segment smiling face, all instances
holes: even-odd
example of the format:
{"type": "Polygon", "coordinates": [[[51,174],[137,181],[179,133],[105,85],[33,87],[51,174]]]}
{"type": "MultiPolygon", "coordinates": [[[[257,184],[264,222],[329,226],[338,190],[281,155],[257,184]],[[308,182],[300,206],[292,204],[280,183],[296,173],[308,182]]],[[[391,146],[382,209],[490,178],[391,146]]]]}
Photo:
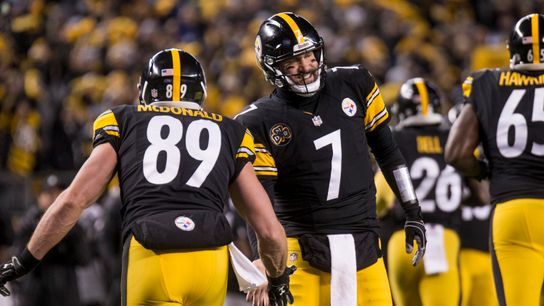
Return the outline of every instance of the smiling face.
{"type": "Polygon", "coordinates": [[[280,63],[279,66],[280,71],[289,77],[294,84],[299,85],[304,85],[312,83],[318,79],[318,73],[319,63],[315,56],[314,52],[310,51],[291,58],[285,60],[280,63]]]}

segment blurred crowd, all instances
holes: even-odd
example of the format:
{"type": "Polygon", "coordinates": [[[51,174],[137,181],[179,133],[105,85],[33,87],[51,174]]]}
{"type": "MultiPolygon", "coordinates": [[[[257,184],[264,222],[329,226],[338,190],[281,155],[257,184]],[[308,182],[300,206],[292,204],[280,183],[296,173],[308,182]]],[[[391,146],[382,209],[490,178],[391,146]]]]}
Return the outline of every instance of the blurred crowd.
{"type": "MultiPolygon", "coordinates": [[[[231,117],[256,98],[271,91],[256,63],[254,51],[255,35],[261,22],[272,14],[281,11],[293,11],[310,19],[324,39],[327,66],[342,66],[360,63],[367,67],[377,79],[387,104],[395,99],[400,84],[409,78],[419,76],[433,80],[441,89],[448,104],[454,105],[460,97],[460,84],[469,71],[489,67],[503,67],[509,65],[505,41],[514,22],[520,17],[532,12],[544,12],[544,2],[532,0],[289,0],[131,0],[2,0],[0,5],[0,209],[10,212],[7,222],[16,232],[20,230],[22,222],[13,220],[12,215],[23,218],[23,212],[33,206],[42,187],[42,176],[49,172],[69,173],[79,167],[91,151],[92,122],[101,112],[115,105],[137,103],[138,95],[136,86],[144,59],[161,49],[172,47],[182,48],[195,55],[203,65],[207,74],[208,97],[205,108],[231,117]]],[[[103,221],[109,208],[103,199],[100,205],[102,212],[88,217],[103,221]]],[[[11,239],[3,239],[5,244],[11,245],[11,239]]]]}

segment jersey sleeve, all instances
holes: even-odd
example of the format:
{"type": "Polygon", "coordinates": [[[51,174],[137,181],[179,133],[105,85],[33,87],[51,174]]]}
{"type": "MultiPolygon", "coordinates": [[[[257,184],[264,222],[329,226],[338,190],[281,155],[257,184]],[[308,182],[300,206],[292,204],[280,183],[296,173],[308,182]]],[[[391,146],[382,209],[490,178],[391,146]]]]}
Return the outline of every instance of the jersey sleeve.
{"type": "Polygon", "coordinates": [[[251,134],[248,129],[246,129],[243,136],[242,140],[238,149],[235,156],[235,177],[237,177],[243,168],[248,162],[253,163],[255,160],[255,146],[253,138],[251,134]]]}
{"type": "Polygon", "coordinates": [[[270,152],[265,146],[264,144],[259,143],[255,143],[255,148],[256,158],[253,164],[257,175],[260,176],[266,176],[277,177],[277,170],[274,158],[270,152]]]}
{"type": "Polygon", "coordinates": [[[118,122],[116,116],[112,110],[107,110],[96,118],[93,125],[93,147],[97,146],[104,143],[110,143],[117,152],[120,144],[120,131],[118,122]]]}
{"type": "Polygon", "coordinates": [[[478,89],[478,82],[480,78],[485,72],[485,70],[479,70],[481,71],[474,72],[468,76],[464,81],[462,85],[462,89],[464,104],[471,104],[474,108],[477,113],[479,108],[478,99],[475,99],[476,93],[478,89]]]}
{"type": "Polygon", "coordinates": [[[370,132],[376,129],[377,127],[387,123],[390,117],[383,99],[378,86],[374,78],[366,69],[361,69],[364,73],[363,78],[364,76],[363,88],[366,95],[364,101],[365,114],[364,123],[366,132],[370,132]]]}

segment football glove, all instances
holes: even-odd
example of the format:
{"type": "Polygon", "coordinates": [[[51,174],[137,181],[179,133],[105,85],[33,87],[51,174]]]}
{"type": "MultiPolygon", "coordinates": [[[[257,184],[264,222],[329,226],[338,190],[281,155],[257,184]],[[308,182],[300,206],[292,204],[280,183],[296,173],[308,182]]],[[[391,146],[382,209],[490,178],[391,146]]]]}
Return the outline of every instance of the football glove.
{"type": "Polygon", "coordinates": [[[416,220],[411,220],[407,219],[404,226],[405,233],[406,239],[406,253],[411,254],[414,248],[413,241],[415,240],[417,244],[418,248],[412,260],[412,265],[415,266],[422,260],[425,253],[426,245],[427,241],[426,236],[426,231],[424,223],[422,219],[416,220]]]}
{"type": "Polygon", "coordinates": [[[33,256],[26,248],[20,256],[13,256],[11,260],[4,264],[0,268],[0,293],[4,296],[10,296],[10,291],[4,286],[8,282],[14,280],[28,273],[34,269],[38,265],[40,261],[33,256]]]}
{"type": "Polygon", "coordinates": [[[269,296],[270,306],[286,306],[289,302],[289,304],[293,304],[294,300],[289,288],[289,278],[296,270],[296,266],[287,267],[282,274],[276,278],[268,277],[268,290],[269,296]]]}

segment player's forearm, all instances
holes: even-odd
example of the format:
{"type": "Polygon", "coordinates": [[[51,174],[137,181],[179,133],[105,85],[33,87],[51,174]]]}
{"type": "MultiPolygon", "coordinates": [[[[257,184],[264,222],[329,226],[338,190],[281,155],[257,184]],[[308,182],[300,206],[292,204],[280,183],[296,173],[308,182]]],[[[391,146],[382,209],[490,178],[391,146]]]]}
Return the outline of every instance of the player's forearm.
{"type": "Polygon", "coordinates": [[[483,161],[479,160],[471,154],[466,156],[461,156],[453,158],[450,158],[446,161],[462,174],[467,177],[479,179],[480,180],[486,177],[488,173],[488,169],[487,164],[483,161]]]}
{"type": "Polygon", "coordinates": [[[270,277],[278,277],[281,275],[285,268],[287,257],[287,242],[285,238],[285,233],[281,227],[278,222],[279,227],[275,232],[275,234],[269,237],[259,237],[259,251],[260,257],[265,267],[268,272],[270,277]]]}
{"type": "Polygon", "coordinates": [[[71,230],[76,223],[84,208],[84,205],[77,205],[69,194],[69,191],[64,191],[55,201],[46,212],[38,224],[27,246],[32,255],[38,259],[42,259],[48,251],[61,241],[64,236],[71,230]]]}

